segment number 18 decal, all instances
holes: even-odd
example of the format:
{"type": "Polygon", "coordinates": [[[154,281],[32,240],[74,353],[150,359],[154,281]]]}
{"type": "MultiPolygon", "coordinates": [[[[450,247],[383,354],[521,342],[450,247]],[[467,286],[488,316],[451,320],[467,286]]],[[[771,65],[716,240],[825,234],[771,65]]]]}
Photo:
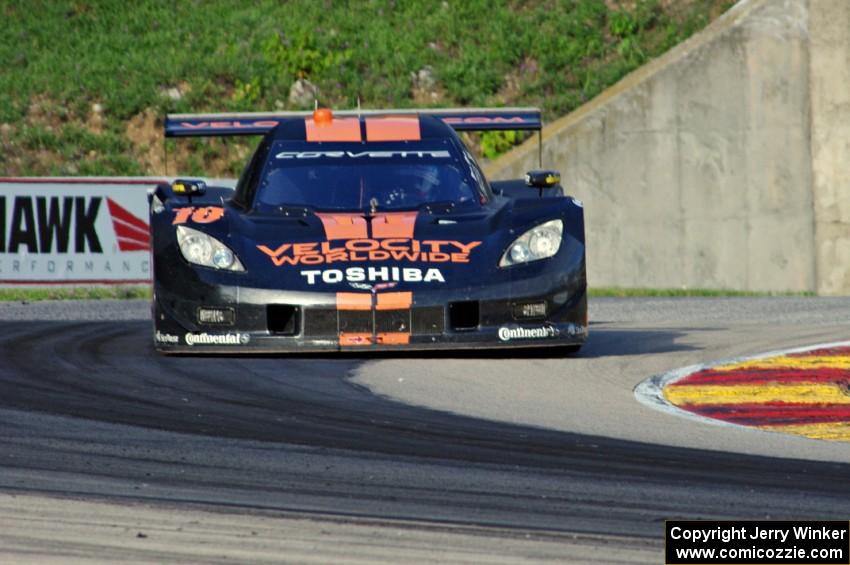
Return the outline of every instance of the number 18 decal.
{"type": "Polygon", "coordinates": [[[173,209],[176,215],[171,225],[184,224],[190,220],[195,223],[204,224],[216,222],[222,218],[225,210],[221,207],[208,206],[210,207],[186,207],[173,209]]]}

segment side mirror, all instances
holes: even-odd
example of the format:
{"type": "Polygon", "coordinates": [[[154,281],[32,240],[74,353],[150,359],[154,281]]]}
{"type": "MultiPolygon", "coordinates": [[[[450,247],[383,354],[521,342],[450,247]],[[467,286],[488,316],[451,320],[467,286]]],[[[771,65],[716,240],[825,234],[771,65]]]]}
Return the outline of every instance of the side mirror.
{"type": "Polygon", "coordinates": [[[525,179],[526,185],[532,188],[540,189],[551,188],[559,184],[561,179],[561,175],[558,171],[548,170],[533,170],[526,173],[525,179]]]}
{"type": "Polygon", "coordinates": [[[176,195],[190,197],[203,195],[206,191],[206,186],[205,182],[201,180],[183,179],[176,179],[171,186],[172,192],[176,195]]]}

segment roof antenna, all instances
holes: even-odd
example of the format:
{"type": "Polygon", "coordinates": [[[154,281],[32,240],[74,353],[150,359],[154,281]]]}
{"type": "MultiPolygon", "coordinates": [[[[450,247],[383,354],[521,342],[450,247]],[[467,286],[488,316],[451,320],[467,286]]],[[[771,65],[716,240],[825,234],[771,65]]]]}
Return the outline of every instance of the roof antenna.
{"type": "Polygon", "coordinates": [[[314,98],[314,111],[317,110],[318,110],[318,99],[316,98],[314,98]]]}
{"type": "Polygon", "coordinates": [[[538,149],[538,165],[542,170],[543,166],[543,142],[542,131],[542,127],[537,131],[538,149]]]}
{"type": "Polygon", "coordinates": [[[361,100],[359,94],[357,97],[357,112],[358,118],[359,120],[362,116],[361,115],[361,100]]]}

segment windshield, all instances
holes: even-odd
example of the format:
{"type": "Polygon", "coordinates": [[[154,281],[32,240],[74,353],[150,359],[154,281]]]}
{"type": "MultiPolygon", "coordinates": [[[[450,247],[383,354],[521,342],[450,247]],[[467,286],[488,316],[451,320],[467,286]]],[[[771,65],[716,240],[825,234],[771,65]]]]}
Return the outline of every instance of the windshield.
{"type": "Polygon", "coordinates": [[[417,208],[426,203],[445,202],[460,204],[479,202],[480,195],[465,163],[449,140],[425,140],[414,144],[399,142],[357,144],[351,143],[313,143],[293,141],[277,141],[272,145],[254,203],[270,206],[305,206],[320,210],[392,210],[417,208]]]}

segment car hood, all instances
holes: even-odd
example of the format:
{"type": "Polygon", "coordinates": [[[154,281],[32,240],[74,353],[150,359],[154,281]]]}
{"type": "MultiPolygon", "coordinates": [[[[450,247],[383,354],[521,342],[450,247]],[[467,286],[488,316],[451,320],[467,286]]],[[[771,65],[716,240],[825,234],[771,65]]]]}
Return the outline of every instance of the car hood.
{"type": "Polygon", "coordinates": [[[492,203],[470,212],[423,208],[418,211],[378,213],[373,216],[344,212],[324,213],[301,209],[281,209],[270,212],[244,212],[226,205],[221,220],[204,225],[202,229],[227,245],[237,254],[247,271],[240,278],[243,285],[262,288],[283,288],[291,290],[346,292],[387,288],[398,290],[436,289],[447,287],[454,289],[470,288],[506,278],[505,270],[498,267],[499,260],[510,243],[527,229],[550,219],[564,217],[566,208],[550,199],[519,201],[499,198],[492,203]]]}

